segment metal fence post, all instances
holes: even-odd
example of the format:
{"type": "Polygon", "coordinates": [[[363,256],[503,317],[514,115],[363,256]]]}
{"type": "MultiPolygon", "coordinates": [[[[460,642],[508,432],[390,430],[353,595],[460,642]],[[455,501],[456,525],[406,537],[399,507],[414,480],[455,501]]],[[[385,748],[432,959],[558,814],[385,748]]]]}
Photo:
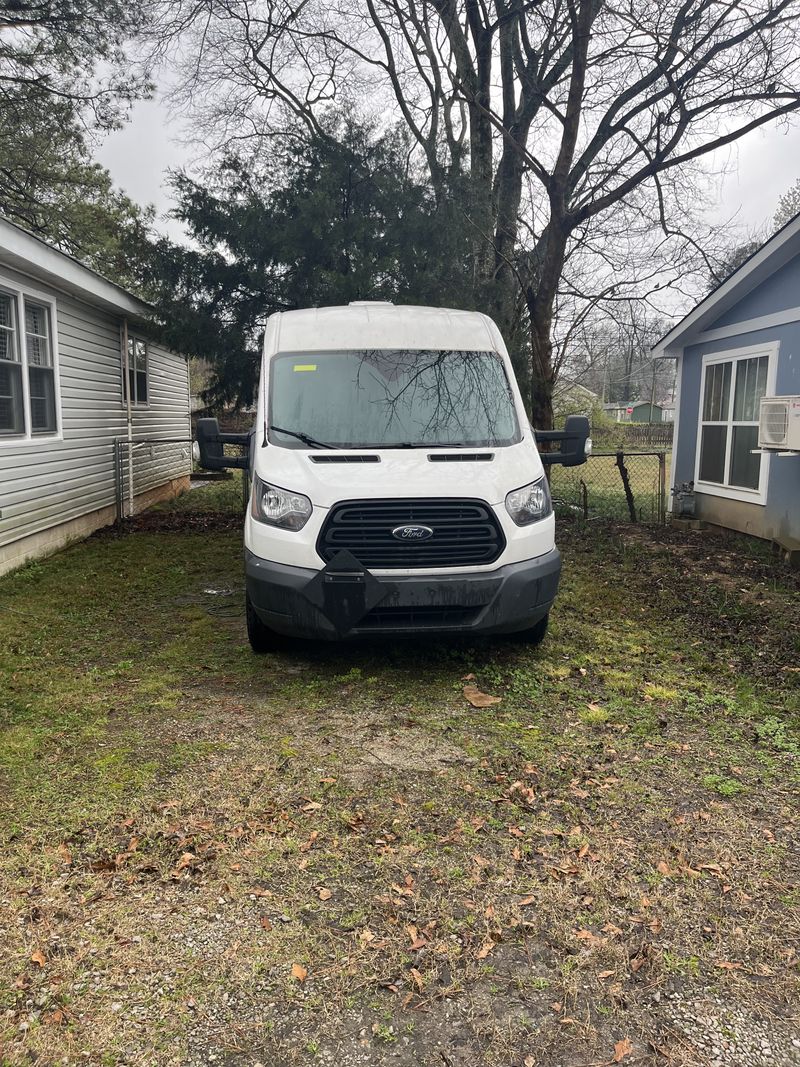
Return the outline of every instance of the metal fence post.
{"type": "Polygon", "coordinates": [[[662,451],[658,453],[659,471],[659,521],[661,525],[666,524],[666,512],[667,508],[666,489],[666,453],[662,451]]]}
{"type": "Polygon", "coordinates": [[[122,496],[121,473],[121,464],[120,441],[115,439],[113,445],[114,476],[116,515],[117,522],[120,522],[122,518],[122,496]]]}

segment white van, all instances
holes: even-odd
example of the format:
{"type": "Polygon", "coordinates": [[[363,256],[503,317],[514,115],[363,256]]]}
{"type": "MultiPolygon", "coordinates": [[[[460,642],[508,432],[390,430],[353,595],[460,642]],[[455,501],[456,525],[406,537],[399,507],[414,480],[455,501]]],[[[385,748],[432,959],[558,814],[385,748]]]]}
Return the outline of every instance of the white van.
{"type": "MultiPolygon", "coordinates": [[[[561,570],[548,482],[503,340],[494,322],[480,313],[359,301],[348,306],[294,311],[270,316],[265,335],[255,428],[250,435],[220,435],[216,419],[198,420],[199,461],[206,468],[244,467],[251,481],[244,533],[248,634],[254,652],[268,651],[276,634],[329,639],[379,634],[518,633],[536,644],[544,637],[561,570]],[[224,444],[247,445],[247,456],[225,457],[224,444]]],[[[582,463],[589,448],[587,419],[572,417],[564,432],[538,436],[562,441],[561,451],[543,456],[548,462],[582,463]]]]}

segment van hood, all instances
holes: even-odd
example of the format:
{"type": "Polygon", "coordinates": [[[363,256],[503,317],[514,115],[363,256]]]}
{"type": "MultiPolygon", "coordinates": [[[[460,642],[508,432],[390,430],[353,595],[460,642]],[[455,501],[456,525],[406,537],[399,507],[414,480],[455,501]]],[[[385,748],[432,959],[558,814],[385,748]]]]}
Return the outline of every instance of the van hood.
{"type": "Polygon", "coordinates": [[[495,447],[432,448],[324,451],[284,448],[276,445],[256,446],[255,471],[261,479],[283,488],[308,495],[315,507],[329,508],[342,500],[426,497],[466,497],[480,499],[492,505],[502,504],[509,492],[541,477],[543,469],[535,443],[527,434],[522,441],[511,446],[495,447]],[[474,456],[492,456],[488,459],[464,458],[474,456]],[[351,457],[369,457],[365,462],[351,457]]]}

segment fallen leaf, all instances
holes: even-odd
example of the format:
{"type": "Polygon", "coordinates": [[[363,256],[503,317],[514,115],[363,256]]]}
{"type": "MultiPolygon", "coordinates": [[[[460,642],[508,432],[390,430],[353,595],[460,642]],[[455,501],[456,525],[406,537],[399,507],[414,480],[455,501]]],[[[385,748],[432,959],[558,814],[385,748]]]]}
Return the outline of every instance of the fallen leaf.
{"type": "Polygon", "coordinates": [[[734,962],[723,961],[715,963],[716,967],[730,971],[735,970],[739,970],[743,969],[743,964],[740,962],[734,962]]]}
{"type": "Polygon", "coordinates": [[[58,852],[63,862],[68,865],[72,865],[72,855],[66,844],[60,843],[58,847],[58,852]]]}
{"type": "Polygon", "coordinates": [[[665,876],[670,876],[672,872],[669,866],[665,860],[661,860],[657,865],[657,871],[665,876]]]}
{"type": "Polygon", "coordinates": [[[475,708],[485,708],[500,703],[502,698],[484,693],[478,689],[475,685],[468,685],[463,687],[463,694],[467,701],[475,708]]]}
{"type": "Polygon", "coordinates": [[[620,1041],[616,1042],[614,1048],[614,1055],[611,1063],[619,1063],[628,1055],[633,1051],[633,1047],[632,1042],[627,1038],[625,1038],[620,1041]]]}
{"type": "Polygon", "coordinates": [[[418,990],[422,991],[424,986],[424,982],[422,976],[420,972],[417,968],[411,968],[410,971],[413,981],[418,990]]]}
{"type": "Polygon", "coordinates": [[[174,869],[173,873],[178,873],[194,864],[197,860],[197,857],[192,852],[184,852],[180,858],[174,869]]]}
{"type": "Polygon", "coordinates": [[[41,949],[36,949],[31,955],[30,959],[40,967],[44,968],[47,962],[46,956],[44,954],[41,949]]]}
{"type": "Polygon", "coordinates": [[[616,971],[612,970],[606,970],[598,973],[598,979],[605,979],[610,977],[614,975],[616,971]]]}
{"type": "Polygon", "coordinates": [[[575,932],[575,937],[592,946],[602,944],[605,940],[587,929],[582,929],[575,932]]]}
{"type": "Polygon", "coordinates": [[[521,898],[517,903],[519,907],[523,907],[528,906],[534,903],[536,898],[532,895],[521,898]]]}
{"type": "Polygon", "coordinates": [[[65,1025],[67,1021],[66,1016],[63,1010],[58,1008],[48,1013],[44,1016],[45,1022],[58,1026],[65,1025]]]}
{"type": "Polygon", "coordinates": [[[331,890],[323,887],[319,889],[319,899],[323,901],[330,900],[333,894],[331,890]]]}
{"type": "Polygon", "coordinates": [[[268,916],[264,915],[260,918],[260,923],[263,929],[268,932],[273,929],[272,924],[268,916]]]}
{"type": "Polygon", "coordinates": [[[480,948],[476,954],[476,958],[481,960],[486,958],[494,949],[495,945],[494,941],[486,941],[480,948]]]}
{"type": "Polygon", "coordinates": [[[316,811],[321,809],[323,805],[319,802],[314,801],[310,801],[302,806],[302,811],[307,812],[311,812],[316,811]]]}
{"type": "Polygon", "coordinates": [[[300,964],[294,963],[292,966],[291,971],[292,977],[301,983],[305,982],[308,973],[306,968],[300,964]]]}

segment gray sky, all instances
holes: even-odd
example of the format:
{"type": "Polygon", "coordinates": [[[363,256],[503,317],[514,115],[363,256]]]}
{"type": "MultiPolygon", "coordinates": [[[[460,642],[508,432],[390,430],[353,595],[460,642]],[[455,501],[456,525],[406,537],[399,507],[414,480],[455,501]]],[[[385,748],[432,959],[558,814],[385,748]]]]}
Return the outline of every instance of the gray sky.
{"type": "MultiPolygon", "coordinates": [[[[726,172],[718,184],[717,204],[710,211],[712,219],[722,221],[734,217],[747,230],[759,228],[773,216],[779,198],[800,176],[800,124],[787,130],[771,127],[756,131],[712,160],[714,169],[725,167],[726,172]]],[[[110,135],[98,154],[99,161],[109,169],[116,183],[138,202],[154,204],[160,216],[171,207],[165,181],[167,169],[189,165],[197,150],[180,143],[185,127],[185,119],[172,119],[165,104],[156,99],[139,103],[134,107],[130,123],[125,128],[110,135]]],[[[178,223],[160,221],[159,228],[178,238],[182,232],[178,223]]]]}

